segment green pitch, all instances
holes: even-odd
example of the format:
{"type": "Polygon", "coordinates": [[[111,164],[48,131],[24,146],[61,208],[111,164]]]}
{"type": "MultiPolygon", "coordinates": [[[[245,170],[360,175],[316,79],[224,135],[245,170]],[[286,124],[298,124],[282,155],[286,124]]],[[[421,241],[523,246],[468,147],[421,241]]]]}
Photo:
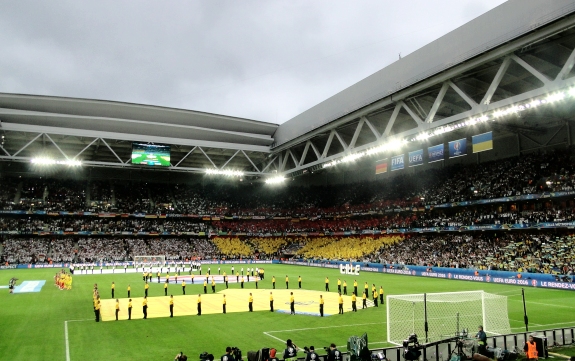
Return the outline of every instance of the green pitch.
{"type": "MultiPolygon", "coordinates": [[[[53,284],[54,269],[0,270],[0,285],[7,285],[10,277],[17,277],[20,282],[27,280],[47,280],[40,293],[9,294],[8,289],[0,289],[0,360],[67,360],[67,346],[70,360],[171,360],[180,350],[196,361],[200,353],[206,351],[220,357],[226,346],[238,346],[246,358],[248,350],[256,350],[263,347],[272,347],[283,350],[285,340],[290,338],[300,347],[313,345],[318,349],[333,342],[339,346],[345,345],[349,336],[369,333],[370,348],[386,347],[386,307],[372,308],[322,318],[313,316],[295,315],[265,311],[185,316],[171,318],[135,319],[127,321],[94,322],[91,292],[94,283],[98,283],[102,299],[111,298],[110,287],[112,280],[116,285],[116,298],[126,298],[126,285],[131,284],[132,298],[143,297],[144,290],[141,274],[91,275],[78,275],[74,277],[72,291],[60,291],[53,284]]],[[[357,278],[360,289],[364,283],[382,285],[387,294],[482,290],[507,296],[511,327],[518,332],[524,330],[520,287],[363,272],[357,278]]],[[[527,306],[531,331],[575,325],[575,292],[526,288],[527,306]]],[[[302,275],[302,288],[324,291],[324,277],[329,276],[331,292],[337,291],[337,278],[347,279],[349,294],[354,277],[340,275],[338,270],[286,265],[264,265],[266,279],[259,283],[260,288],[271,288],[271,276],[276,275],[276,289],[285,289],[285,274],[290,276],[290,287],[297,296],[297,276],[302,275]]],[[[186,292],[194,303],[198,293],[203,292],[203,286],[187,284],[186,292]]],[[[150,284],[149,297],[163,296],[163,285],[154,282],[150,284]]],[[[170,284],[169,293],[181,295],[181,285],[170,284]]],[[[284,303],[288,300],[275,298],[275,304],[284,303]]],[[[256,284],[246,283],[245,288],[254,289],[256,284]]],[[[141,304],[135,302],[133,307],[141,310],[141,304]]],[[[230,288],[237,289],[240,285],[230,283],[230,288]]],[[[224,287],[218,283],[217,291],[224,287]]],[[[222,270],[230,271],[227,265],[222,270]]]]}

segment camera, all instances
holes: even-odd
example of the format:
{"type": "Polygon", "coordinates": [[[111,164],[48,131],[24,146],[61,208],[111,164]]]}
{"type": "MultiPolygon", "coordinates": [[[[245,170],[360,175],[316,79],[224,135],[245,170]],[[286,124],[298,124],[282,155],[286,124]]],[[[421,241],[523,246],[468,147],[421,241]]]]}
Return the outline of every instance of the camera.
{"type": "Polygon", "coordinates": [[[404,349],[403,354],[404,359],[410,361],[418,360],[421,355],[421,347],[418,341],[417,334],[411,334],[407,339],[403,341],[403,345],[404,349]]]}
{"type": "Polygon", "coordinates": [[[231,347],[232,353],[234,354],[234,358],[237,360],[243,359],[242,358],[242,351],[237,347],[231,347]]]}
{"type": "Polygon", "coordinates": [[[199,355],[199,357],[200,361],[212,361],[214,360],[214,356],[211,354],[206,353],[208,352],[204,352],[199,355]]]}
{"type": "Polygon", "coordinates": [[[331,351],[330,350],[330,347],[329,346],[327,347],[323,347],[323,349],[327,352],[331,351]]]}

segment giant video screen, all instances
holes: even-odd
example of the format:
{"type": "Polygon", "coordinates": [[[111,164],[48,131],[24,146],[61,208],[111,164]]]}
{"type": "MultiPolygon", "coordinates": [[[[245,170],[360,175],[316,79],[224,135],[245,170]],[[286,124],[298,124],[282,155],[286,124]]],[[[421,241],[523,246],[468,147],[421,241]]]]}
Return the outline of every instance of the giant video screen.
{"type": "Polygon", "coordinates": [[[171,149],[169,145],[148,144],[144,143],[132,143],[132,164],[146,165],[151,166],[163,166],[170,167],[170,153],[171,149]]]}

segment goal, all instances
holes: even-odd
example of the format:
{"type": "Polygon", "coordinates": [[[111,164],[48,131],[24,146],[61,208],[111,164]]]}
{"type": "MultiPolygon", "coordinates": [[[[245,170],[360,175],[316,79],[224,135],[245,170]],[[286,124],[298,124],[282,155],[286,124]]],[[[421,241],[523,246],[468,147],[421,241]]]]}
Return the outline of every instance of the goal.
{"type": "Polygon", "coordinates": [[[166,259],[165,255],[144,255],[140,256],[135,256],[133,257],[134,261],[134,267],[140,267],[157,266],[161,266],[165,265],[165,261],[166,259]]]}
{"type": "Polygon", "coordinates": [[[421,342],[431,342],[455,336],[464,329],[468,329],[470,334],[474,335],[479,325],[483,326],[485,332],[489,335],[511,334],[508,315],[507,302],[507,297],[480,291],[466,291],[460,292],[395,295],[387,295],[387,339],[389,343],[401,345],[403,341],[411,334],[416,334],[421,342]],[[427,339],[426,340],[425,324],[426,320],[428,325],[427,339]]]}

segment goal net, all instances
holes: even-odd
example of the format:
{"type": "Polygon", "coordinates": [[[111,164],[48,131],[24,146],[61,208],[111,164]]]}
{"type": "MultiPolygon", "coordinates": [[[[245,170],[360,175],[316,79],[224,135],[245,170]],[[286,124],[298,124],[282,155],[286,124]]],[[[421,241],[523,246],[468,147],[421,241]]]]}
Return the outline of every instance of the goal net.
{"type": "Polygon", "coordinates": [[[134,263],[134,267],[144,267],[157,266],[161,266],[165,265],[166,258],[165,255],[142,255],[140,256],[134,256],[133,259],[134,263]]]}
{"type": "Polygon", "coordinates": [[[507,334],[511,333],[508,315],[507,302],[507,297],[480,291],[399,295],[387,295],[387,338],[388,342],[400,345],[411,334],[416,334],[421,342],[431,342],[455,336],[464,329],[468,329],[470,334],[476,330],[479,325],[483,326],[485,332],[489,335],[507,334]],[[425,340],[425,306],[427,306],[428,338],[425,340]]]}

